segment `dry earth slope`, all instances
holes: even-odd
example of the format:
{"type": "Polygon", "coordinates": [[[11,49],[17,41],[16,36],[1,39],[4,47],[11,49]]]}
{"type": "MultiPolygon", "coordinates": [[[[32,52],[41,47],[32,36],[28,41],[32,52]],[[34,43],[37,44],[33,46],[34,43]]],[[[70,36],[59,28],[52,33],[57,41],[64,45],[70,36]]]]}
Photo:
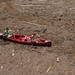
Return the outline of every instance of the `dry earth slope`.
{"type": "Polygon", "coordinates": [[[0,32],[4,32],[2,31],[7,27],[8,27],[13,30],[15,30],[15,33],[26,34],[26,35],[30,35],[34,32],[38,33],[42,37],[48,39],[50,39],[52,42],[52,46],[50,47],[41,47],[25,45],[17,44],[11,42],[5,41],[0,40],[0,75],[75,75],[75,0],[0,0],[0,32]],[[42,33],[44,29],[47,29],[45,33],[42,33]],[[60,61],[58,62],[57,63],[57,58],[60,61]]]}

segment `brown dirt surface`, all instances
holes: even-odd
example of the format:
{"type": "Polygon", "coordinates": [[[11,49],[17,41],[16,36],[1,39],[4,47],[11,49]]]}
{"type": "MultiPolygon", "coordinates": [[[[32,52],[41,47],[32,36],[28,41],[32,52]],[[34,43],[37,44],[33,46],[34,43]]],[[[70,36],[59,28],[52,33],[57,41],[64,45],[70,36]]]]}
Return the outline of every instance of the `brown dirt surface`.
{"type": "Polygon", "coordinates": [[[75,75],[75,0],[0,0],[0,32],[3,32],[6,27],[9,27],[10,29],[15,31],[15,33],[27,35],[33,35],[31,34],[35,32],[37,33],[43,38],[48,39],[52,41],[52,46],[50,47],[43,47],[26,45],[18,44],[12,42],[4,41],[0,40],[0,75],[75,75]],[[43,34],[42,32],[46,29],[47,29],[43,34]]]}

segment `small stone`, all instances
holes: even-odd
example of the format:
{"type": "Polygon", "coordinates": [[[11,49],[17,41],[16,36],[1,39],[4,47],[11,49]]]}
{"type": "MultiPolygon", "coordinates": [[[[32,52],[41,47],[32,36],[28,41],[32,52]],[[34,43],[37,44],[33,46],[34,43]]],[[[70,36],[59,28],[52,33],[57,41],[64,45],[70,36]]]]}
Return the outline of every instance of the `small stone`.
{"type": "Polygon", "coordinates": [[[57,58],[57,62],[59,62],[59,58],[57,58]]]}
{"type": "Polygon", "coordinates": [[[23,65],[23,63],[20,64],[23,65]]]}
{"type": "Polygon", "coordinates": [[[28,62],[30,62],[30,59],[28,59],[28,62]]]}
{"type": "Polygon", "coordinates": [[[17,31],[19,31],[18,29],[17,31]]]}
{"type": "Polygon", "coordinates": [[[12,53],[12,56],[14,56],[14,53],[12,53]]]}
{"type": "Polygon", "coordinates": [[[1,69],[3,69],[3,66],[1,66],[1,69]]]}

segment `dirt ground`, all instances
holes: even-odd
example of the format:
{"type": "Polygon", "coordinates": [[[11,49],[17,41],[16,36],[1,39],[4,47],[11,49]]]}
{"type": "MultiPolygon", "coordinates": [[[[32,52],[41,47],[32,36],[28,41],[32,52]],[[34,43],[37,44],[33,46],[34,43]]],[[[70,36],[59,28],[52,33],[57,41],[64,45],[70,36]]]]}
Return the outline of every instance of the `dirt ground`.
{"type": "Polygon", "coordinates": [[[50,47],[43,47],[18,44],[6,41],[4,41],[0,40],[0,75],[75,75],[75,0],[0,0],[0,32],[3,32],[6,27],[8,27],[12,30],[15,30],[15,34],[16,33],[27,35],[33,35],[31,34],[35,32],[37,33],[43,38],[48,39],[52,41],[52,46],[50,47]],[[43,32],[46,28],[46,30],[43,34],[43,32]]]}

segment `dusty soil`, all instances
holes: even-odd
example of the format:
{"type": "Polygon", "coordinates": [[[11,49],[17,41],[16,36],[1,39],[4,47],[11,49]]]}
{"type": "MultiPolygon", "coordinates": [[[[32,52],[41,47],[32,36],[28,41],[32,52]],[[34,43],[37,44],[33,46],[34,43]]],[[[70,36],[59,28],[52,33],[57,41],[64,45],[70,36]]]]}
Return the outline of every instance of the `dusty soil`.
{"type": "Polygon", "coordinates": [[[52,41],[52,45],[53,46],[49,47],[29,46],[29,45],[16,44],[11,42],[5,41],[0,40],[0,75],[75,75],[75,0],[0,0],[0,32],[3,32],[6,27],[8,27],[13,30],[15,30],[15,33],[30,35],[35,32],[39,34],[42,37],[46,39],[48,39],[52,41]],[[42,32],[46,29],[47,29],[43,34],[42,32]],[[57,59],[59,59],[58,63],[57,60],[57,59]]]}

